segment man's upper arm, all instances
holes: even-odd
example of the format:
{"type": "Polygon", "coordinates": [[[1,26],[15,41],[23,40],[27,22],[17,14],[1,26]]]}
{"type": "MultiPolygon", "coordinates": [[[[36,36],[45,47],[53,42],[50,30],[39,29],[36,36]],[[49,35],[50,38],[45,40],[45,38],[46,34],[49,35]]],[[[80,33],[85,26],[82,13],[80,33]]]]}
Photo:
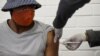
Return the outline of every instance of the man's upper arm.
{"type": "Polygon", "coordinates": [[[56,43],[54,43],[54,31],[52,31],[48,32],[48,34],[47,43],[45,51],[45,56],[58,56],[59,43],[59,41],[58,39],[56,43]]]}

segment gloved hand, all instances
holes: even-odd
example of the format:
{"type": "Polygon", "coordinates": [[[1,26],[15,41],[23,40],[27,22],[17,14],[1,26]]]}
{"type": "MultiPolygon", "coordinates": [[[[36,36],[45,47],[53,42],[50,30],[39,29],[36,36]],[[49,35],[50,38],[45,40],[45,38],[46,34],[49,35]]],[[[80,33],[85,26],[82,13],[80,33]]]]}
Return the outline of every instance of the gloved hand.
{"type": "Polygon", "coordinates": [[[63,29],[62,28],[60,29],[55,28],[55,33],[54,42],[56,43],[58,39],[60,39],[62,37],[63,29]]]}
{"type": "Polygon", "coordinates": [[[66,39],[63,43],[66,47],[67,49],[72,50],[76,50],[76,49],[80,47],[78,46],[80,46],[82,42],[86,40],[86,34],[84,33],[81,33],[73,35],[70,39],[66,39]]]}

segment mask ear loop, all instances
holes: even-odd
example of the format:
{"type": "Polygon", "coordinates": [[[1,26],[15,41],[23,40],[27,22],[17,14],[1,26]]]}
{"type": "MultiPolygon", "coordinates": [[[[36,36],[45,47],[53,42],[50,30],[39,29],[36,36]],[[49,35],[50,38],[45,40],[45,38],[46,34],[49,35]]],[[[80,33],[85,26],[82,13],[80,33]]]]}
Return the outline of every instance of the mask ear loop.
{"type": "Polygon", "coordinates": [[[18,30],[19,28],[18,24],[12,19],[13,22],[16,27],[17,31],[18,32],[20,31],[18,30]]]}
{"type": "MultiPolygon", "coordinates": [[[[16,26],[18,26],[16,22],[12,19],[12,20],[18,30],[18,27],[16,26]]],[[[12,17],[12,14],[13,10],[10,10],[10,13],[12,17]]]]}

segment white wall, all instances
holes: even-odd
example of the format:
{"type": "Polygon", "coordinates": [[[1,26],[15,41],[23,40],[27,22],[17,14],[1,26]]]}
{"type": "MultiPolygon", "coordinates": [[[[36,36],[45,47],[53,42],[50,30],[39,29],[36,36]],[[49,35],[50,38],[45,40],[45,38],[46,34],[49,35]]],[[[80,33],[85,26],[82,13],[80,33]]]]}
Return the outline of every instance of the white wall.
{"type": "MultiPolygon", "coordinates": [[[[85,32],[85,30],[89,29],[100,30],[100,10],[99,12],[100,8],[100,0],[93,0],[88,4],[86,5],[75,13],[73,17],[69,19],[67,25],[65,26],[63,36],[60,41],[61,43],[64,39],[65,41],[65,38],[68,38],[73,35],[80,32],[85,32]]],[[[35,20],[38,20],[48,24],[52,25],[52,23],[56,14],[57,9],[58,5],[58,4],[60,0],[38,0],[38,2],[39,2],[43,5],[42,8],[41,8],[37,10],[36,11],[36,15],[35,20]]],[[[79,49],[75,51],[70,51],[67,49],[66,49],[64,45],[60,44],[59,52],[59,56],[100,56],[100,47],[98,47],[90,48],[87,42],[83,42],[79,49]]],[[[0,11],[0,23],[9,18],[10,18],[9,12],[4,12],[0,11]]],[[[0,8],[2,8],[4,4],[6,1],[7,0],[0,0],[0,8]]]]}

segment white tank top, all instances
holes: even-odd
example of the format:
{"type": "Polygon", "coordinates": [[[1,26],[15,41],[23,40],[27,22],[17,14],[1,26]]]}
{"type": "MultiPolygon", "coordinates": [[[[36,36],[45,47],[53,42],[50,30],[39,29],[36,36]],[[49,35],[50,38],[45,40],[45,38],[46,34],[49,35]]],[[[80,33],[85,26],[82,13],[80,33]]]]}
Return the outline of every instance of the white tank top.
{"type": "Polygon", "coordinates": [[[40,23],[42,22],[35,21],[35,26],[34,24],[33,28],[20,34],[15,33],[12,29],[10,29],[9,25],[8,27],[7,21],[0,24],[0,56],[44,56],[44,52],[46,45],[47,37],[47,33],[52,30],[54,29],[50,26],[46,24],[40,23]]]}

